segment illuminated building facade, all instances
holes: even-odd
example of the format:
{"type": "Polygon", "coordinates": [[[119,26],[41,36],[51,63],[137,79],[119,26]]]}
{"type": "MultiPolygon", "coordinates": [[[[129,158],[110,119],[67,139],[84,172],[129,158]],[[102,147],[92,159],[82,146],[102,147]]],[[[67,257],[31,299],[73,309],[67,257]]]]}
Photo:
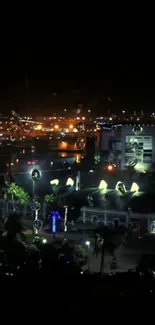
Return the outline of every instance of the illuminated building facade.
{"type": "Polygon", "coordinates": [[[124,226],[128,227],[130,224],[132,227],[133,231],[139,231],[140,229],[147,232],[155,233],[155,217],[154,213],[147,214],[135,213],[134,213],[127,211],[105,210],[100,208],[88,207],[82,207],[81,210],[81,218],[83,221],[83,223],[88,222],[86,223],[90,222],[96,228],[97,224],[99,226],[103,225],[112,226],[117,229],[120,226],[124,226]]]}
{"type": "Polygon", "coordinates": [[[155,125],[124,125],[120,124],[112,125],[105,125],[105,123],[102,127],[101,134],[100,148],[105,162],[113,164],[115,167],[124,168],[128,166],[133,167],[138,171],[146,171],[150,169],[155,162],[155,125]]]}

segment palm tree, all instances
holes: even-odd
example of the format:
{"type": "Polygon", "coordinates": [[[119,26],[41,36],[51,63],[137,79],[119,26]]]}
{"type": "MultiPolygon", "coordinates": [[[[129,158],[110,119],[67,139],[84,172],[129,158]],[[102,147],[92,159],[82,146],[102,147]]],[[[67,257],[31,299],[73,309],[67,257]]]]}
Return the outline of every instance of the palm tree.
{"type": "Polygon", "coordinates": [[[20,188],[16,185],[17,184],[13,182],[11,183],[10,183],[4,196],[4,199],[7,200],[9,200],[7,199],[11,196],[12,205],[13,209],[13,211],[16,211],[15,204],[15,196],[18,197],[19,189],[20,188]]]}
{"type": "Polygon", "coordinates": [[[23,188],[19,187],[18,191],[18,195],[17,195],[19,199],[20,204],[24,206],[24,218],[26,214],[26,208],[28,203],[30,199],[30,198],[27,192],[25,192],[23,188]]]}
{"type": "Polygon", "coordinates": [[[46,194],[44,198],[44,201],[47,203],[52,203],[50,202],[54,203],[55,201],[55,196],[52,194],[46,194]]]}
{"type": "Polygon", "coordinates": [[[5,194],[4,195],[4,200],[7,201],[10,197],[11,195],[12,204],[14,213],[16,211],[15,202],[15,198],[19,199],[20,204],[25,205],[29,202],[29,197],[28,193],[25,192],[23,188],[22,188],[15,184],[17,183],[10,183],[7,189],[5,194]]]}
{"type": "Polygon", "coordinates": [[[52,204],[56,203],[56,197],[52,194],[46,194],[44,198],[43,211],[43,218],[45,219],[46,212],[46,208],[47,204],[49,204],[54,203],[52,204]]]}

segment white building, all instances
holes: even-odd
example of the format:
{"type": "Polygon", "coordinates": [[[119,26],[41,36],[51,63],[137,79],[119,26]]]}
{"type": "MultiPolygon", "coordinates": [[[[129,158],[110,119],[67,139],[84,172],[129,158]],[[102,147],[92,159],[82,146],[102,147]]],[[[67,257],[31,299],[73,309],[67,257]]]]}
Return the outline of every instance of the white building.
{"type": "Polygon", "coordinates": [[[97,224],[112,225],[117,228],[117,227],[122,226],[127,226],[130,224],[137,224],[142,230],[151,232],[155,232],[155,214],[151,213],[152,214],[147,214],[133,213],[130,211],[124,211],[108,210],[104,210],[100,208],[81,207],[81,216],[83,223],[85,223],[89,222],[97,226],[97,224]]]}
{"type": "Polygon", "coordinates": [[[101,130],[100,149],[104,158],[107,163],[111,163],[121,168],[128,166],[133,166],[138,171],[147,171],[152,165],[155,161],[155,125],[135,125],[127,124],[129,125],[118,124],[114,125],[114,124],[109,125],[101,124],[101,130]]]}

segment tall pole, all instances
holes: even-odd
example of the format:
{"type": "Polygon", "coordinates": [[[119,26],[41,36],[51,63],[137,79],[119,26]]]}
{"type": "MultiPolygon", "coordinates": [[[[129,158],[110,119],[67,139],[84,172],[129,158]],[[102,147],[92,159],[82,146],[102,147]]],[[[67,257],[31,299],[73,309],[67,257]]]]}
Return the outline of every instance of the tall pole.
{"type": "Polygon", "coordinates": [[[64,221],[64,227],[65,239],[66,237],[67,229],[67,225],[68,211],[68,205],[66,205],[64,206],[65,210],[64,221]]]}
{"type": "Polygon", "coordinates": [[[32,197],[34,201],[35,195],[35,183],[33,179],[32,180],[32,197]]]}
{"type": "MultiPolygon", "coordinates": [[[[33,216],[34,221],[33,222],[37,221],[38,219],[38,211],[40,208],[39,204],[37,203],[39,202],[35,202],[35,183],[39,178],[40,180],[41,175],[38,169],[35,168],[31,173],[32,183],[32,199],[33,201],[32,206],[33,216]]],[[[38,234],[38,229],[36,229],[38,227],[35,227],[35,235],[36,234],[38,234]]]]}
{"type": "Polygon", "coordinates": [[[90,272],[90,241],[86,241],[87,251],[87,259],[88,269],[90,272]]]}
{"type": "Polygon", "coordinates": [[[80,170],[78,170],[76,178],[76,191],[80,190],[81,184],[80,186],[80,181],[81,175],[80,170]]]}
{"type": "Polygon", "coordinates": [[[103,241],[101,248],[101,257],[100,270],[100,274],[102,277],[104,267],[104,263],[105,251],[105,247],[104,238],[103,241]]]}
{"type": "MultiPolygon", "coordinates": [[[[32,178],[32,200],[34,204],[34,200],[35,186],[35,182],[32,178]]],[[[36,221],[36,209],[34,210],[32,210],[32,218],[34,222],[34,218],[36,221]]],[[[34,232],[34,227],[32,230],[33,234],[34,232]]],[[[36,231],[35,232],[36,234],[36,231]]]]}
{"type": "MultiPolygon", "coordinates": [[[[35,221],[38,220],[38,211],[39,210],[35,209],[35,221]]],[[[38,229],[35,229],[35,233],[37,236],[38,233],[38,229]]]]}

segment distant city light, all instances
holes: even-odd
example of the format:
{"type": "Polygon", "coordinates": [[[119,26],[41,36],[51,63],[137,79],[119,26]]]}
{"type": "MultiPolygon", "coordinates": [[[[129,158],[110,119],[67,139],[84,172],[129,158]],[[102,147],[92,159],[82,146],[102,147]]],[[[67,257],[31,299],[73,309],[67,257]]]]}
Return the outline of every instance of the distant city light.
{"type": "Polygon", "coordinates": [[[112,165],[108,165],[107,167],[108,171],[112,171],[113,170],[113,166],[112,165]]]}
{"type": "Polygon", "coordinates": [[[36,128],[36,130],[41,130],[42,129],[42,125],[38,125],[36,128]]]}
{"type": "Polygon", "coordinates": [[[62,149],[66,149],[68,145],[68,143],[63,141],[62,141],[60,145],[61,150],[62,149]]]}
{"type": "Polygon", "coordinates": [[[77,133],[78,131],[75,127],[73,130],[74,133],[77,133]]]}

